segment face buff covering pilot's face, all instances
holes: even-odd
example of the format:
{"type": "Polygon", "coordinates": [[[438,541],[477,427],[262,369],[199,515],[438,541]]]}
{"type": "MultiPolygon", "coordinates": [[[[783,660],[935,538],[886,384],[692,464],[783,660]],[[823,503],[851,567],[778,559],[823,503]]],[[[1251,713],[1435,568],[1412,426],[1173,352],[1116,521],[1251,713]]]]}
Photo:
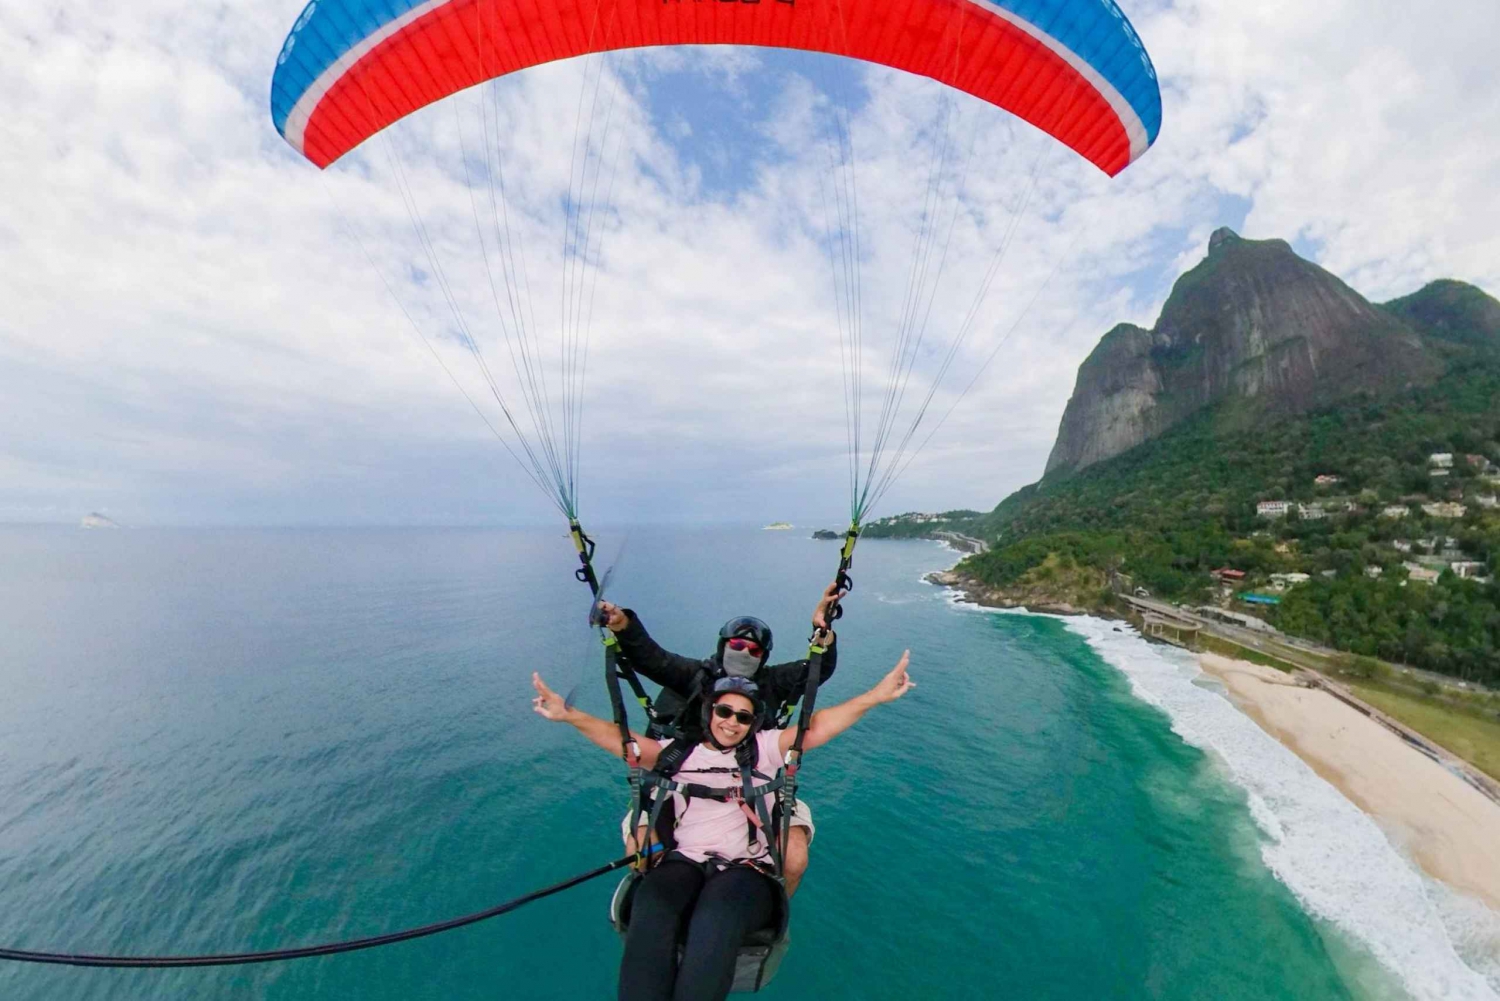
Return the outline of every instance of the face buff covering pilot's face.
{"type": "Polygon", "coordinates": [[[727,676],[751,679],[755,676],[760,666],[760,657],[747,651],[739,651],[727,648],[723,651],[722,660],[723,667],[727,676]]]}

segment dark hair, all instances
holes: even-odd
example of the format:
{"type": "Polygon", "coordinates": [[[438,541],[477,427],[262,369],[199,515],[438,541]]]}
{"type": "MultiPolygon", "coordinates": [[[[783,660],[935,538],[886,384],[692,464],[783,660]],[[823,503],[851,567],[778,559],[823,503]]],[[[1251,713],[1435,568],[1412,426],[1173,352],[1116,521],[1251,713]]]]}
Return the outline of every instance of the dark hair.
{"type": "Polygon", "coordinates": [[[759,729],[764,711],[764,703],[758,686],[748,679],[737,677],[725,677],[715,681],[712,687],[703,700],[702,713],[702,727],[705,735],[717,748],[725,749],[713,734],[711,726],[713,707],[723,696],[731,694],[742,696],[750,701],[755,720],[751,725],[742,744],[751,739],[759,729]]]}

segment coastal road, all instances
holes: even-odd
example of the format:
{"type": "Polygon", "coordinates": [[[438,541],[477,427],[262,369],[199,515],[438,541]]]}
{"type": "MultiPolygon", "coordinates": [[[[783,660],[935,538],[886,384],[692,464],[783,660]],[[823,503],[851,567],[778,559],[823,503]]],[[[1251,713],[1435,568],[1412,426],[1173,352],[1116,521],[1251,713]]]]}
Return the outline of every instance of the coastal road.
{"type": "Polygon", "coordinates": [[[1265,631],[1232,625],[1204,616],[1185,608],[1156,600],[1122,595],[1132,606],[1164,616],[1190,622],[1198,626],[1206,634],[1230,641],[1245,647],[1258,650],[1301,667],[1320,672],[1330,669],[1328,659],[1340,656],[1340,652],[1301,640],[1295,640],[1279,632],[1265,631]]]}
{"type": "Polygon", "coordinates": [[[980,539],[956,532],[944,530],[932,532],[932,538],[947,542],[954,547],[971,554],[982,554],[988,551],[988,544],[980,539]]]}
{"type": "MultiPolygon", "coordinates": [[[[1197,624],[1207,633],[1251,648],[1260,650],[1301,667],[1317,671],[1330,671],[1345,653],[1299,637],[1294,637],[1273,629],[1259,630],[1236,626],[1203,616],[1189,609],[1153,599],[1119,595],[1136,607],[1197,624]]],[[[1493,691],[1479,684],[1394,662],[1380,661],[1412,683],[1432,682],[1446,689],[1454,689],[1460,692],[1480,692],[1493,691]]]]}

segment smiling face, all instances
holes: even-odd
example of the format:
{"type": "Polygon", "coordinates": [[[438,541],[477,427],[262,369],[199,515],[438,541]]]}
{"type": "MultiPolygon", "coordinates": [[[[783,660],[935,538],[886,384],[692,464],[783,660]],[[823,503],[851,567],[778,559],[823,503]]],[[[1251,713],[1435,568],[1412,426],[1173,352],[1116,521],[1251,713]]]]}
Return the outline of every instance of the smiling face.
{"type": "Polygon", "coordinates": [[[744,740],[750,729],[750,724],[741,720],[740,716],[745,716],[752,720],[755,708],[753,702],[746,696],[731,692],[722,695],[715,701],[710,719],[710,727],[714,737],[723,747],[732,747],[744,740]],[[732,710],[727,718],[723,718],[721,706],[732,710]]]}

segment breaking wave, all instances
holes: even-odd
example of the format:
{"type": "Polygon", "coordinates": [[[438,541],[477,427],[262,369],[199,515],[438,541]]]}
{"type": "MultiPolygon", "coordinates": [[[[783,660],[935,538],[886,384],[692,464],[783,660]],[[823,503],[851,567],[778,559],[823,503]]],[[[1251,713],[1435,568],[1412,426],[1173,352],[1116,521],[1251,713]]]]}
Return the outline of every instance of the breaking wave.
{"type": "Polygon", "coordinates": [[[1091,617],[1065,618],[1067,629],[1085,639],[1102,659],[1126,675],[1136,696],[1166,712],[1176,733],[1220,762],[1230,779],[1245,791],[1253,819],[1263,833],[1261,852],[1264,862],[1310,914],[1335,926],[1399,979],[1415,999],[1500,999],[1500,916],[1425,876],[1393,846],[1375,822],[1218,692],[1194,682],[1203,675],[1193,654],[1148,643],[1129,627],[1091,617]]]}

